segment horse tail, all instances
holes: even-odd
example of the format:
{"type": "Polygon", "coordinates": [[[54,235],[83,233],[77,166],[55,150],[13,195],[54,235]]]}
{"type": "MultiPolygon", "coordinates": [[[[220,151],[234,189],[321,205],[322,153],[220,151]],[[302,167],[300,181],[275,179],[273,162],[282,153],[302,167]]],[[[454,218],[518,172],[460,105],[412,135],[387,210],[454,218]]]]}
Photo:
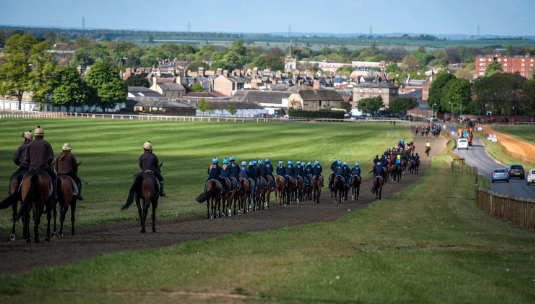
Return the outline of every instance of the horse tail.
{"type": "Polygon", "coordinates": [[[209,199],[212,195],[215,190],[216,186],[216,182],[215,181],[211,181],[210,186],[211,184],[210,190],[204,192],[197,197],[196,200],[198,203],[202,203],[209,199]]]}
{"type": "Polygon", "coordinates": [[[374,193],[377,191],[378,185],[376,185],[376,179],[378,178],[374,178],[373,183],[372,189],[371,192],[374,193]]]}
{"type": "Polygon", "coordinates": [[[30,187],[28,192],[26,196],[22,202],[21,207],[17,215],[15,216],[14,221],[18,221],[18,220],[21,216],[24,210],[26,210],[34,195],[34,193],[37,187],[39,175],[38,174],[34,174],[31,178],[30,183],[30,187]]]}
{"type": "Polygon", "coordinates": [[[9,207],[18,202],[20,196],[20,192],[18,190],[16,191],[1,202],[0,203],[0,210],[3,209],[5,209],[9,207]]]}
{"type": "Polygon", "coordinates": [[[125,210],[126,209],[132,204],[134,200],[134,196],[135,192],[141,185],[144,179],[145,178],[141,175],[138,175],[135,179],[133,183],[129,192],[129,195],[127,199],[126,203],[122,208],[121,206],[121,210],[125,210]]]}
{"type": "Polygon", "coordinates": [[[242,191],[246,190],[245,189],[245,183],[243,179],[241,179],[239,180],[241,187],[242,191]]]}

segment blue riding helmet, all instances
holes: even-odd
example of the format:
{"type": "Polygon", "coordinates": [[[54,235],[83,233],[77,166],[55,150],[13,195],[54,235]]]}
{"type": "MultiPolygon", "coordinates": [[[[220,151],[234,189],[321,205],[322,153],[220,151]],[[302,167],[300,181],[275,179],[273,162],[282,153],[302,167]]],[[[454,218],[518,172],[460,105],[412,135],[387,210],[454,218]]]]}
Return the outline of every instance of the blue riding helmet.
{"type": "Polygon", "coordinates": [[[343,164],[345,166],[348,164],[344,161],[343,164]]]}
{"type": "Polygon", "coordinates": [[[263,164],[263,161],[261,160],[259,160],[259,164],[263,164]]]}
{"type": "Polygon", "coordinates": [[[357,168],[359,165],[358,161],[355,165],[357,168]]]}
{"type": "Polygon", "coordinates": [[[380,161],[379,163],[378,161],[377,165],[381,165],[380,161]]]}
{"type": "Polygon", "coordinates": [[[334,160],[334,162],[337,162],[338,161],[336,157],[334,160]]]}
{"type": "Polygon", "coordinates": [[[318,160],[314,163],[317,165],[321,164],[320,163],[320,161],[318,160]]]}
{"type": "Polygon", "coordinates": [[[299,165],[302,163],[299,161],[298,160],[296,164],[299,165]]]}
{"type": "Polygon", "coordinates": [[[253,165],[257,165],[257,161],[253,161],[253,163],[252,161],[253,165]]]}
{"type": "Polygon", "coordinates": [[[229,161],[230,160],[231,161],[235,161],[235,158],[234,157],[230,157],[229,161]]]}
{"type": "Polygon", "coordinates": [[[283,160],[282,162],[280,159],[279,164],[283,164],[283,160]]]}
{"type": "Polygon", "coordinates": [[[268,159],[267,157],[265,160],[266,163],[269,163],[270,161],[269,157],[268,159]]]}
{"type": "Polygon", "coordinates": [[[343,163],[340,161],[338,161],[337,164],[340,165],[343,163]]]}
{"type": "Polygon", "coordinates": [[[212,161],[212,163],[217,164],[218,162],[218,158],[214,157],[212,161]]]}
{"type": "Polygon", "coordinates": [[[307,164],[308,166],[312,165],[312,162],[308,162],[307,164]]]}
{"type": "Polygon", "coordinates": [[[293,165],[293,161],[289,160],[291,161],[288,161],[288,165],[293,165]]]}
{"type": "Polygon", "coordinates": [[[251,160],[249,163],[249,166],[252,166],[253,164],[253,162],[251,160]]]}
{"type": "Polygon", "coordinates": [[[224,164],[228,164],[229,162],[230,161],[226,158],[224,158],[223,163],[224,164]]]}
{"type": "Polygon", "coordinates": [[[248,165],[247,164],[247,162],[246,161],[242,161],[241,165],[244,166],[248,165]]]}

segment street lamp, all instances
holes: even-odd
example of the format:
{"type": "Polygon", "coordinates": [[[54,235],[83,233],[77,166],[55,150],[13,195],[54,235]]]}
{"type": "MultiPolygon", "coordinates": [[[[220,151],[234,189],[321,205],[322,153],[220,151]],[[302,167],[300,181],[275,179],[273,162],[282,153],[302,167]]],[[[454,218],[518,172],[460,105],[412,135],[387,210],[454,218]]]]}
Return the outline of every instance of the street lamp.
{"type": "Polygon", "coordinates": [[[432,106],[432,115],[435,116],[434,110],[434,106],[438,104],[434,103],[432,106]]]}

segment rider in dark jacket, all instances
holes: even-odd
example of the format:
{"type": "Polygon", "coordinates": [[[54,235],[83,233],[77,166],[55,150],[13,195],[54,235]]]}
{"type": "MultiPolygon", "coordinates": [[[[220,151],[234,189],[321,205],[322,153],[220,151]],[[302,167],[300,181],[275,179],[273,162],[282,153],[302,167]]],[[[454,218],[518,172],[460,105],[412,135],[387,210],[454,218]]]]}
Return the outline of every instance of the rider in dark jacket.
{"type": "Polygon", "coordinates": [[[359,166],[359,165],[358,161],[352,169],[351,170],[351,174],[354,176],[358,176],[362,181],[361,174],[361,170],[359,166]]]}
{"type": "Polygon", "coordinates": [[[334,172],[336,167],[338,164],[338,160],[335,158],[333,162],[330,167],[332,172],[334,172]]]}
{"type": "Polygon", "coordinates": [[[231,177],[231,166],[227,163],[229,163],[229,160],[226,158],[225,157],[223,161],[223,165],[221,168],[221,177],[222,179],[225,178],[229,180],[230,186],[230,190],[232,190],[233,186],[233,180],[229,177],[231,177]]]}
{"type": "Polygon", "coordinates": [[[256,170],[254,166],[254,164],[253,162],[249,162],[248,173],[248,178],[253,179],[255,182],[256,180],[256,170]]]}
{"type": "Polygon", "coordinates": [[[282,176],[287,184],[287,179],[285,175],[285,168],[282,161],[279,161],[279,164],[276,169],[276,172],[278,176],[282,176]]]}
{"type": "Polygon", "coordinates": [[[285,175],[290,176],[292,176],[293,177],[295,173],[295,170],[293,166],[293,161],[288,161],[288,164],[285,169],[285,175]]]}
{"type": "Polygon", "coordinates": [[[259,160],[258,165],[256,169],[257,176],[259,179],[263,179],[265,182],[266,188],[268,188],[269,184],[269,182],[267,178],[266,177],[267,171],[265,165],[264,165],[262,160],[259,160]]]}
{"type": "Polygon", "coordinates": [[[380,162],[380,160],[377,154],[375,158],[373,161],[374,165],[375,164],[378,162],[380,162]]]}
{"type": "Polygon", "coordinates": [[[271,159],[267,158],[265,159],[266,175],[267,176],[271,176],[272,180],[272,186],[275,187],[276,187],[275,180],[273,173],[274,169],[270,162],[270,160],[271,159]]]}
{"type": "Polygon", "coordinates": [[[207,172],[209,176],[207,180],[213,179],[217,180],[223,184],[224,184],[223,179],[222,181],[220,177],[221,173],[221,167],[219,167],[217,158],[212,159],[212,163],[208,169],[207,172]]]}
{"type": "Polygon", "coordinates": [[[335,171],[336,176],[340,176],[344,178],[345,181],[344,172],[344,167],[342,166],[342,162],[340,161],[338,161],[338,165],[336,166],[335,171]]]}
{"type": "Polygon", "coordinates": [[[314,179],[317,175],[319,179],[321,177],[322,184],[322,188],[324,186],[323,183],[323,178],[321,174],[322,172],[322,168],[319,161],[317,160],[314,165],[313,168],[313,175],[312,179],[314,179]]]}
{"type": "Polygon", "coordinates": [[[247,163],[244,161],[243,161],[240,168],[239,175],[240,178],[244,178],[247,179],[248,177],[247,163]]]}
{"type": "Polygon", "coordinates": [[[382,176],[383,172],[383,167],[382,167],[380,162],[379,161],[376,165],[374,172],[376,176],[382,176]]]}
{"type": "MultiPolygon", "coordinates": [[[[11,178],[19,174],[24,175],[30,168],[30,162],[28,148],[30,143],[33,138],[33,135],[31,131],[22,133],[22,144],[17,149],[13,157],[13,161],[18,167],[16,172],[12,174],[11,178]]],[[[19,179],[22,181],[22,178],[19,179]]]]}

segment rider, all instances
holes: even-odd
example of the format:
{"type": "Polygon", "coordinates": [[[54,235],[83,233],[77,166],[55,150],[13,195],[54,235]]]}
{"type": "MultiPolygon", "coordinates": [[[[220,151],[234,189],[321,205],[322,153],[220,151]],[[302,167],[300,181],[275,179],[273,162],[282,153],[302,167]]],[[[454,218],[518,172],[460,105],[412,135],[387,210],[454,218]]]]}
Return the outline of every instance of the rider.
{"type": "Polygon", "coordinates": [[[387,167],[388,165],[388,161],[387,156],[384,156],[383,160],[382,158],[382,165],[383,167],[387,167]]]}
{"type": "Polygon", "coordinates": [[[248,178],[254,180],[256,183],[256,170],[254,166],[254,161],[250,161],[249,163],[248,172],[248,178]]]}
{"type": "Polygon", "coordinates": [[[336,166],[335,171],[336,176],[340,176],[343,177],[345,183],[344,171],[344,167],[342,166],[342,162],[340,161],[338,161],[338,165],[336,166]]]}
{"type": "Polygon", "coordinates": [[[411,161],[409,162],[415,162],[416,158],[415,160],[415,156],[413,152],[412,155],[411,155],[409,160],[411,161]]]}
{"type": "Polygon", "coordinates": [[[269,186],[269,181],[266,177],[267,173],[266,166],[264,165],[262,160],[259,160],[259,164],[257,168],[256,169],[256,173],[259,178],[264,180],[266,185],[265,188],[267,189],[269,186]]]}
{"type": "Polygon", "coordinates": [[[161,190],[160,192],[160,196],[165,196],[164,190],[164,181],[162,175],[161,177],[160,169],[158,166],[158,159],[156,155],[152,151],[152,145],[149,141],[143,144],[144,153],[139,157],[139,166],[143,172],[149,171],[153,173],[160,182],[160,186],[161,190]]]}
{"type": "MultiPolygon", "coordinates": [[[[234,156],[229,158],[231,164],[229,165],[231,173],[231,177],[237,178],[235,179],[237,180],[235,181],[239,181],[240,167],[236,164],[234,156]]],[[[240,183],[238,182],[237,185],[236,184],[238,190],[240,190],[240,183]]]]}
{"type": "Polygon", "coordinates": [[[304,184],[306,185],[306,180],[304,176],[304,170],[303,166],[302,166],[300,161],[297,161],[297,163],[295,169],[295,174],[296,176],[300,176],[302,179],[304,184]]]}
{"type": "Polygon", "coordinates": [[[357,163],[359,162],[355,163],[355,167],[352,168],[351,171],[352,176],[358,176],[362,181],[361,174],[361,168],[359,167],[359,163],[357,163]]]}
{"type": "Polygon", "coordinates": [[[377,154],[375,158],[373,161],[374,164],[380,161],[379,157],[378,156],[377,154]]]}
{"type": "Polygon", "coordinates": [[[383,167],[382,167],[380,162],[377,162],[374,173],[375,173],[376,176],[381,176],[382,178],[383,171],[383,167]]]}
{"type": "Polygon", "coordinates": [[[225,178],[229,180],[230,185],[230,189],[228,190],[232,191],[233,185],[233,181],[231,177],[232,175],[231,171],[231,167],[229,164],[229,160],[225,157],[223,160],[223,165],[221,168],[221,179],[225,178]]]}
{"type": "Polygon", "coordinates": [[[276,172],[278,176],[282,176],[284,178],[286,185],[287,183],[287,179],[285,175],[285,167],[283,166],[283,162],[284,161],[280,160],[276,170],[276,172]]]}
{"type": "Polygon", "coordinates": [[[31,131],[22,133],[22,144],[17,149],[13,157],[13,161],[18,167],[17,172],[13,173],[12,178],[18,174],[24,175],[30,168],[30,164],[28,154],[28,148],[31,141],[33,139],[33,135],[31,131]]]}
{"type": "Polygon", "coordinates": [[[307,177],[307,179],[309,175],[311,176],[313,175],[313,171],[312,162],[308,162],[306,167],[305,170],[305,174],[307,177]]]}
{"type": "Polygon", "coordinates": [[[47,172],[51,178],[53,185],[54,192],[53,193],[55,202],[57,199],[57,189],[56,174],[53,169],[50,165],[54,159],[54,154],[51,146],[48,142],[44,140],[44,131],[39,125],[34,131],[35,139],[31,141],[28,147],[28,153],[30,161],[30,168],[38,168],[43,170],[47,172]]]}
{"type": "Polygon", "coordinates": [[[430,143],[428,142],[430,141],[427,141],[426,145],[427,146],[425,147],[430,149],[431,147],[430,143]]]}
{"type": "Polygon", "coordinates": [[[211,179],[214,179],[220,182],[222,186],[223,184],[224,186],[224,181],[220,178],[221,172],[221,167],[219,167],[218,162],[218,158],[214,157],[212,161],[212,163],[208,169],[207,172],[209,175],[207,182],[211,179]]]}
{"type": "Polygon", "coordinates": [[[403,140],[405,139],[401,140],[401,146],[404,146],[405,144],[405,140],[403,140]]]}
{"type": "MultiPolygon", "coordinates": [[[[321,161],[317,160],[316,161],[313,168],[313,175],[312,180],[313,178],[314,180],[315,176],[321,176],[321,179],[323,184],[323,177],[321,175],[322,171],[322,166],[321,168],[320,162],[321,161]]],[[[324,185],[322,184],[322,188],[324,185]]],[[[319,177],[318,178],[319,180],[319,177]]]]}
{"type": "Polygon", "coordinates": [[[272,180],[272,187],[276,187],[274,175],[273,177],[273,171],[274,171],[273,167],[270,163],[270,159],[268,158],[265,159],[266,174],[267,176],[271,176],[272,180]]]}
{"type": "Polygon", "coordinates": [[[332,172],[334,172],[337,165],[338,165],[338,161],[336,157],[330,167],[332,172]]]}
{"type": "Polygon", "coordinates": [[[248,177],[247,163],[246,161],[242,161],[241,166],[239,169],[239,178],[243,178],[247,179],[248,177]]]}
{"type": "Polygon", "coordinates": [[[344,168],[344,176],[346,179],[346,181],[348,181],[351,175],[351,171],[349,167],[349,164],[347,162],[343,162],[344,168]]]}
{"type": "Polygon", "coordinates": [[[293,161],[289,160],[291,161],[288,161],[288,164],[285,169],[285,174],[286,176],[290,176],[294,177],[295,171],[294,167],[293,166],[293,161]]]}
{"type": "Polygon", "coordinates": [[[418,154],[419,153],[416,153],[415,158],[416,161],[419,166],[420,163],[420,158],[418,154]]]}
{"type": "Polygon", "coordinates": [[[76,199],[83,201],[83,197],[81,196],[82,184],[80,179],[77,175],[78,171],[78,167],[76,159],[71,152],[72,147],[69,143],[65,143],[62,147],[63,152],[61,153],[55,161],[55,169],[58,175],[67,175],[71,177],[76,183],[78,188],[78,198],[76,199]]]}

